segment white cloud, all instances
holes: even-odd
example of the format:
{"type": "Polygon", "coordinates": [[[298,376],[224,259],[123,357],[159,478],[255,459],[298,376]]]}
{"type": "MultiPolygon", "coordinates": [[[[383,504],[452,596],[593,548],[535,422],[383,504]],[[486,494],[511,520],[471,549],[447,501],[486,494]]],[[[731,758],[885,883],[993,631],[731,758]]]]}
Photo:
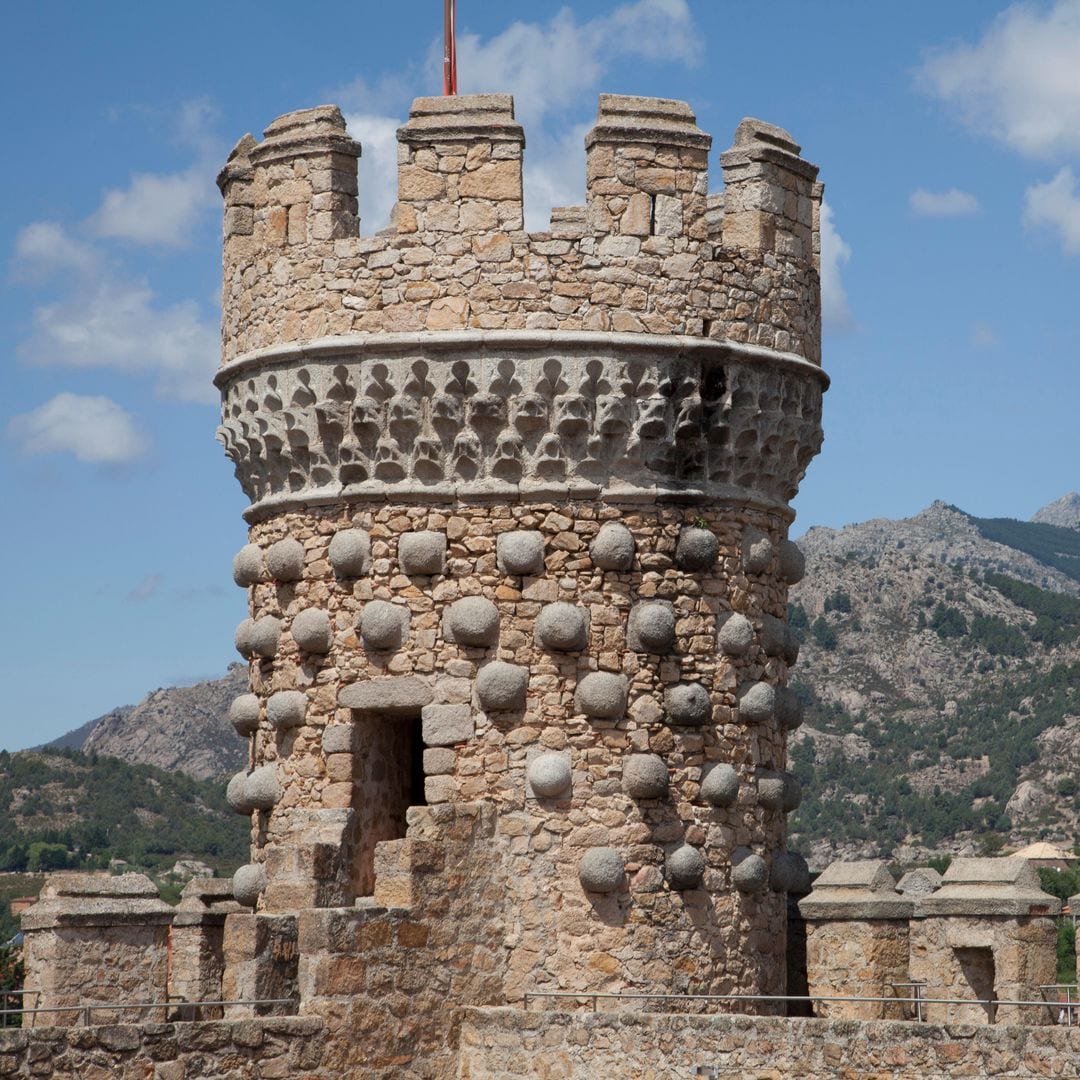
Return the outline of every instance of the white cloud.
{"type": "Polygon", "coordinates": [[[149,446],[146,440],[137,430],[130,414],[110,398],[102,396],[86,396],[64,391],[30,412],[13,417],[9,423],[7,433],[27,455],[70,453],[83,463],[117,465],[130,463],[143,456],[149,446]]]}
{"type": "Polygon", "coordinates": [[[910,194],[909,201],[910,210],[917,216],[926,217],[949,217],[969,215],[980,211],[980,204],[975,196],[954,187],[944,192],[931,192],[920,188],[910,194]]]}
{"type": "Polygon", "coordinates": [[[389,225],[391,210],[397,197],[397,149],[396,130],[404,121],[395,117],[366,113],[348,113],[345,117],[350,135],[362,144],[362,155],[359,165],[359,207],[363,234],[369,235],[389,225]]]}
{"type": "Polygon", "coordinates": [[[137,603],[145,602],[155,595],[163,581],[163,574],[155,573],[146,576],[132,589],[128,593],[126,597],[128,602],[137,603]]]}
{"type": "Polygon", "coordinates": [[[998,335],[990,325],[981,321],[977,321],[972,325],[971,338],[972,345],[981,349],[990,349],[996,347],[999,342],[998,335]]]}
{"type": "Polygon", "coordinates": [[[113,189],[106,192],[100,207],[89,221],[89,225],[99,236],[130,241],[138,244],[183,247],[190,243],[193,228],[201,217],[213,207],[215,194],[208,167],[200,162],[185,171],[171,174],[135,174],[126,189],[113,189]]]}
{"type": "Polygon", "coordinates": [[[217,363],[220,344],[217,327],[206,320],[196,302],[189,300],[163,306],[157,304],[154,292],[144,281],[128,278],[116,271],[96,249],[71,238],[59,224],[41,221],[25,228],[16,240],[16,268],[27,267],[41,274],[61,275],[68,288],[61,299],[38,305],[32,312],[33,331],[18,347],[18,357],[28,364],[82,369],[105,368],[131,375],[156,375],[156,389],[160,396],[188,401],[214,401],[218,397],[210,382],[217,363]]]}
{"type": "Polygon", "coordinates": [[[844,287],[841,278],[840,268],[849,261],[852,253],[850,247],[841,237],[833,223],[833,210],[824,200],[821,207],[820,220],[822,317],[824,329],[828,331],[841,331],[852,328],[853,321],[844,287]]]}
{"type": "Polygon", "coordinates": [[[1056,0],[1054,4],[1016,3],[999,14],[977,42],[937,50],[926,59],[919,73],[920,81],[930,92],[955,109],[967,125],[1028,156],[1046,157],[1080,150],[1080,0],[1056,0]]]}
{"type": "Polygon", "coordinates": [[[1047,228],[1056,232],[1063,248],[1069,254],[1080,254],[1080,198],[1076,192],[1077,180],[1071,168],[1065,166],[1048,182],[1029,187],[1025,193],[1023,219],[1026,226],[1033,228],[1047,228]]]}

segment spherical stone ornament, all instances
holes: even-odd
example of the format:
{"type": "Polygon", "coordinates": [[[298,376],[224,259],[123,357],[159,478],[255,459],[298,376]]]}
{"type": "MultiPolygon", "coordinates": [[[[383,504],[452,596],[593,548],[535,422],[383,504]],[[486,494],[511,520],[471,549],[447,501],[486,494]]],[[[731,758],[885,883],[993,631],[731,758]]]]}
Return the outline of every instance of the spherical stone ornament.
{"type": "Polygon", "coordinates": [[[683,844],[667,855],[665,862],[665,872],[669,882],[675,889],[691,889],[699,887],[702,881],[706,865],[705,857],[698,849],[688,844],[683,844]]]}
{"type": "Polygon", "coordinates": [[[244,772],[238,772],[229,781],[226,788],[226,800],[231,809],[240,814],[248,815],[256,808],[248,799],[246,793],[246,783],[248,774],[244,772]]]}
{"type": "Polygon", "coordinates": [[[700,789],[700,798],[714,807],[729,807],[737,800],[739,789],[739,778],[737,772],[730,764],[720,763],[712,767],[702,781],[700,789]]]}
{"type": "Polygon", "coordinates": [[[499,613],[495,603],[483,597],[471,596],[454,601],[446,611],[444,631],[449,640],[455,643],[471,647],[489,647],[497,644],[499,633],[499,613]]]}
{"type": "Polygon", "coordinates": [[[622,775],[622,785],[625,792],[634,798],[649,799],[662,798],[667,795],[669,784],[669,776],[667,766],[663,759],[654,754],[631,754],[624,759],[622,775]]]}
{"type": "Polygon", "coordinates": [[[497,565],[501,573],[511,575],[536,575],[544,573],[544,537],[540,531],[519,530],[500,534],[497,539],[497,565]]]}
{"type": "Polygon", "coordinates": [[[238,696],[231,702],[228,715],[238,735],[248,737],[257,730],[259,724],[261,703],[257,695],[248,693],[238,696]]]}
{"type": "Polygon", "coordinates": [[[560,798],[570,793],[572,785],[572,772],[568,756],[562,753],[550,752],[541,754],[534,758],[528,764],[526,772],[527,779],[534,795],[538,798],[560,798]]]}
{"type": "Polygon", "coordinates": [[[736,656],[742,656],[747,652],[754,640],[754,630],[753,626],[747,617],[741,613],[733,612],[720,624],[718,632],[718,640],[720,647],[727,655],[736,656]]]}
{"type": "Polygon", "coordinates": [[[743,565],[745,570],[750,573],[761,573],[767,569],[773,558],[774,548],[771,540],[766,534],[757,529],[751,527],[744,530],[742,539],[743,565]]]}
{"type": "Polygon", "coordinates": [[[698,527],[688,527],[681,530],[676,549],[676,562],[684,570],[700,572],[707,572],[713,568],[719,555],[719,540],[715,534],[706,528],[698,527]]]}
{"type": "Polygon", "coordinates": [[[665,689],[664,701],[668,724],[687,726],[702,726],[710,723],[712,719],[712,704],[707,690],[701,683],[681,683],[665,689]]]}
{"type": "Polygon", "coordinates": [[[797,809],[802,800],[802,793],[801,784],[793,773],[785,771],[783,775],[783,795],[781,808],[786,813],[790,813],[797,809]]]}
{"type": "Polygon", "coordinates": [[[399,539],[398,548],[398,562],[402,573],[411,576],[429,576],[444,573],[447,549],[446,534],[432,531],[420,531],[402,534],[399,539]]]}
{"type": "Polygon", "coordinates": [[[281,628],[280,620],[272,616],[263,616],[251,625],[249,638],[250,654],[266,659],[273,658],[277,651],[280,638],[281,628]]]}
{"type": "Polygon", "coordinates": [[[234,643],[238,653],[245,659],[249,659],[253,656],[252,635],[255,623],[251,618],[246,618],[238,624],[235,632],[234,643]]]}
{"type": "Polygon", "coordinates": [[[333,639],[333,631],[328,612],[318,608],[308,608],[297,614],[293,619],[291,625],[291,633],[294,640],[301,650],[313,654],[322,655],[330,651],[333,639]]]}
{"type": "Polygon", "coordinates": [[[767,682],[761,681],[742,685],[739,690],[738,705],[740,719],[745,723],[763,723],[773,720],[776,714],[776,688],[767,682]]]}
{"type": "Polygon", "coordinates": [[[787,624],[782,620],[770,614],[765,614],[762,618],[762,624],[759,639],[762,648],[768,656],[782,656],[785,650],[787,635],[787,624]]]}
{"type": "Polygon", "coordinates": [[[302,577],[305,558],[304,545],[294,538],[286,538],[271,545],[266,554],[266,564],[268,572],[275,581],[284,583],[296,581],[302,577]]]}
{"type": "Polygon", "coordinates": [[[769,879],[770,888],[775,891],[805,895],[811,891],[811,877],[806,861],[800,854],[782,851],[774,854],[769,879]]]}
{"type": "Polygon", "coordinates": [[[241,867],[234,873],[232,881],[234,899],[239,903],[248,907],[255,907],[260,895],[266,890],[267,880],[265,866],[261,864],[247,864],[241,867]]]}
{"type": "Polygon", "coordinates": [[[805,557],[797,544],[790,540],[786,539],[780,542],[778,550],[780,575],[787,584],[793,585],[801,581],[805,574],[805,557]]]}
{"type": "Polygon", "coordinates": [[[757,777],[757,802],[765,809],[772,811],[781,809],[783,803],[784,789],[784,777],[781,772],[770,770],[759,770],[757,777]]]}
{"type": "Polygon", "coordinates": [[[785,639],[783,653],[784,660],[789,666],[793,666],[797,662],[800,650],[801,644],[798,634],[791,626],[785,626],[785,639]]]}
{"type": "Polygon", "coordinates": [[[269,810],[281,799],[283,792],[277,777],[276,767],[272,765],[264,765],[254,770],[248,774],[245,780],[243,792],[244,799],[254,808],[260,810],[269,810]]]}
{"type": "Polygon", "coordinates": [[[664,601],[644,601],[633,606],[629,614],[627,632],[627,645],[631,650],[660,655],[668,654],[673,650],[676,642],[675,617],[672,603],[664,601]]]}
{"type": "Polygon", "coordinates": [[[615,849],[604,847],[596,847],[588,850],[582,858],[579,867],[579,880],[585,891],[607,894],[618,890],[623,887],[625,880],[625,870],[622,857],[615,849]]]}
{"type": "Polygon", "coordinates": [[[626,526],[616,522],[609,522],[602,526],[590,544],[590,556],[595,566],[602,570],[615,571],[628,571],[633,563],[635,544],[632,533],[626,526]]]}
{"type": "Polygon", "coordinates": [[[500,661],[494,661],[483,666],[477,673],[475,684],[477,700],[481,708],[490,711],[502,711],[519,710],[525,707],[528,687],[529,673],[527,668],[500,661]]]}
{"type": "Polygon", "coordinates": [[[287,690],[274,693],[267,699],[266,710],[267,720],[275,729],[283,730],[302,725],[305,719],[307,704],[307,697],[303,692],[296,690],[287,690]]]}
{"type": "Polygon", "coordinates": [[[786,731],[796,730],[803,723],[803,704],[791,688],[785,687],[776,689],[776,715],[779,722],[786,731]]]}
{"type": "Polygon", "coordinates": [[[328,552],[329,559],[335,573],[340,578],[350,578],[362,576],[369,571],[371,560],[370,535],[363,529],[344,529],[335,533],[330,542],[328,552]]]}
{"type": "Polygon", "coordinates": [[[735,848],[732,854],[732,882],[739,891],[745,893],[759,893],[767,887],[769,878],[769,869],[763,858],[745,847],[735,848]]]}
{"type": "Polygon", "coordinates": [[[625,675],[605,672],[591,672],[578,682],[575,692],[575,707],[578,712],[593,718],[614,719],[625,715],[628,699],[628,682],[625,675]]]}
{"type": "Polygon", "coordinates": [[[365,648],[376,651],[390,651],[400,649],[406,639],[410,617],[408,609],[402,605],[379,600],[372,600],[365,605],[357,621],[358,628],[365,648]]]}
{"type": "Polygon", "coordinates": [[[546,605],[537,618],[535,631],[538,642],[547,649],[566,652],[580,651],[586,648],[588,641],[588,622],[585,612],[573,604],[566,602],[557,602],[546,605]]]}
{"type": "Polygon", "coordinates": [[[241,587],[250,587],[261,581],[263,576],[263,559],[262,550],[257,544],[249,543],[240,549],[233,559],[232,568],[234,582],[241,587]]]}

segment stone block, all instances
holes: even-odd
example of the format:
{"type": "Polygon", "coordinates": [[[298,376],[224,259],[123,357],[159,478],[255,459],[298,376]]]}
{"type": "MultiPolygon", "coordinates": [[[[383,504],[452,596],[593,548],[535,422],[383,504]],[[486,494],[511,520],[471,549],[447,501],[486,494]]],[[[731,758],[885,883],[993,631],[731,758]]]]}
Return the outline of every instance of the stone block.
{"type": "Polygon", "coordinates": [[[625,869],[622,857],[615,849],[606,847],[596,847],[586,851],[579,864],[579,880],[583,888],[587,891],[605,894],[617,891],[622,888],[625,882],[625,869]]]}
{"type": "Polygon", "coordinates": [[[353,724],[333,724],[322,728],[321,743],[323,753],[327,755],[353,752],[356,745],[356,731],[353,724]]]}
{"type": "Polygon", "coordinates": [[[771,539],[764,533],[756,528],[749,527],[743,531],[742,542],[742,558],[744,569],[749,573],[762,573],[767,570],[773,558],[774,550],[771,539]]]}
{"type": "Polygon", "coordinates": [[[751,894],[763,892],[769,884],[769,869],[763,858],[746,847],[735,848],[732,854],[732,884],[741,892],[751,894]]]}
{"type": "Polygon", "coordinates": [[[277,730],[284,730],[302,725],[305,719],[307,706],[307,695],[301,691],[287,690],[275,692],[267,699],[266,712],[268,722],[277,730]]]}
{"type": "Polygon", "coordinates": [[[386,676],[353,683],[345,686],[338,692],[338,702],[342,707],[365,711],[385,713],[391,715],[414,714],[432,702],[434,695],[430,681],[419,676],[386,676]]]}
{"type": "Polygon", "coordinates": [[[475,721],[470,705],[428,705],[422,709],[422,736],[425,744],[430,747],[443,747],[457,745],[472,738],[475,732],[475,721]]]}
{"type": "Polygon", "coordinates": [[[363,529],[344,529],[335,533],[329,544],[328,557],[336,575],[341,578],[352,578],[362,576],[369,572],[371,559],[369,534],[363,529]]]}
{"type": "Polygon", "coordinates": [[[266,551],[266,569],[275,581],[286,583],[297,581],[302,577],[305,559],[304,546],[297,539],[288,538],[275,542],[266,551]]]}
{"type": "Polygon", "coordinates": [[[365,648],[376,651],[395,651],[402,648],[407,637],[410,618],[409,610],[405,606],[380,600],[372,600],[365,605],[358,619],[358,627],[365,648]]]}
{"type": "Polygon", "coordinates": [[[531,530],[520,530],[500,534],[497,539],[497,566],[502,573],[510,575],[536,575],[544,573],[544,538],[542,532],[531,530]]]}
{"type": "Polygon", "coordinates": [[[673,651],[676,643],[675,615],[672,604],[666,601],[645,601],[634,605],[629,614],[627,630],[627,645],[631,650],[658,655],[665,655],[673,651]]]}
{"type": "Polygon", "coordinates": [[[719,539],[711,530],[699,527],[688,527],[681,530],[676,549],[676,561],[682,569],[695,572],[707,572],[713,569],[719,554],[719,539]]]}
{"type": "Polygon", "coordinates": [[[590,672],[579,681],[575,691],[575,709],[588,717],[612,719],[624,716],[628,699],[628,682],[626,676],[607,672],[590,672]]]}
{"type": "Polygon", "coordinates": [[[506,711],[523,709],[526,703],[529,673],[527,668],[499,661],[494,661],[481,667],[476,677],[475,689],[478,703],[485,711],[506,711]]]}
{"type": "Polygon", "coordinates": [[[572,771],[569,755],[561,752],[548,752],[537,755],[527,765],[526,776],[529,793],[538,798],[554,799],[569,796],[572,785],[572,771]]]}
{"type": "Polygon", "coordinates": [[[293,639],[302,651],[316,655],[323,655],[330,651],[333,640],[333,632],[328,613],[318,608],[307,608],[294,616],[290,628],[293,639]]]}
{"type": "Polygon", "coordinates": [[[461,645],[478,648],[487,648],[497,644],[499,633],[499,610],[492,601],[482,597],[471,596],[454,601],[446,610],[444,617],[444,634],[449,641],[461,645]]]}
{"type": "Polygon", "coordinates": [[[681,683],[667,688],[664,693],[664,701],[667,723],[679,726],[702,726],[712,723],[712,704],[708,690],[701,683],[681,683]]]}
{"type": "Polygon", "coordinates": [[[588,619],[585,611],[573,604],[565,602],[556,602],[547,605],[542,609],[536,621],[535,634],[540,645],[547,649],[564,652],[584,651],[588,643],[588,619]]]}
{"type": "Polygon", "coordinates": [[[665,874],[672,887],[680,890],[697,888],[701,885],[706,865],[704,856],[698,849],[688,844],[683,844],[668,854],[665,863],[665,874]]]}
{"type": "Polygon", "coordinates": [[[735,803],[739,790],[739,777],[735,770],[730,764],[720,763],[713,766],[703,778],[700,790],[700,798],[714,807],[728,807],[735,803]]]}
{"type": "Polygon", "coordinates": [[[445,747],[433,747],[423,750],[423,769],[426,776],[453,774],[456,759],[456,755],[453,750],[445,747]]]}
{"type": "Polygon", "coordinates": [[[630,754],[623,759],[622,784],[624,791],[633,798],[650,799],[662,798],[666,796],[669,788],[669,775],[667,765],[660,756],[652,754],[630,754]]]}
{"type": "Polygon", "coordinates": [[[730,614],[720,623],[718,631],[718,640],[720,647],[728,656],[742,656],[748,651],[754,640],[754,631],[753,626],[745,615],[736,612],[730,614]]]}
{"type": "Polygon", "coordinates": [[[593,562],[599,569],[626,573],[632,567],[635,549],[633,535],[627,527],[617,522],[609,522],[602,526],[590,544],[590,556],[593,562]]]}
{"type": "Polygon", "coordinates": [[[776,714],[776,688],[764,681],[743,684],[739,689],[738,706],[740,719],[745,723],[766,723],[772,721],[776,714]]]}
{"type": "Polygon", "coordinates": [[[429,576],[443,573],[445,566],[447,547],[447,539],[445,533],[430,531],[403,533],[398,540],[398,562],[402,573],[412,576],[429,576]]]}

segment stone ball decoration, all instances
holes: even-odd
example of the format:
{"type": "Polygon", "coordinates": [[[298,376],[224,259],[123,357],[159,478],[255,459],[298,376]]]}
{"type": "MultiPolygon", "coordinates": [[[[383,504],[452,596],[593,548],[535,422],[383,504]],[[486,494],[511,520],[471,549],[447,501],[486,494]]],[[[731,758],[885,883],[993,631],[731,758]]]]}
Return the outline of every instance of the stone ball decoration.
{"type": "Polygon", "coordinates": [[[501,573],[509,575],[536,575],[544,573],[544,537],[540,531],[519,530],[500,534],[497,539],[497,565],[501,573]]]}
{"type": "Polygon", "coordinates": [[[588,622],[585,612],[575,605],[567,602],[557,602],[546,605],[537,618],[535,631],[538,642],[546,649],[565,652],[581,651],[586,648],[588,641],[588,622]]]}
{"type": "Polygon", "coordinates": [[[494,661],[485,665],[478,671],[475,682],[476,697],[481,708],[488,711],[507,711],[524,709],[526,703],[529,673],[527,668],[500,661],[494,661]]]}
{"type": "Polygon", "coordinates": [[[676,548],[676,561],[679,567],[687,571],[706,572],[713,568],[719,555],[720,546],[718,537],[707,528],[697,527],[688,527],[681,531],[676,548]]]}
{"type": "Polygon", "coordinates": [[[276,654],[280,638],[281,628],[280,620],[273,616],[263,616],[251,625],[249,638],[250,654],[265,659],[272,659],[276,654]]]}
{"type": "Polygon", "coordinates": [[[333,641],[333,630],[328,613],[324,610],[317,608],[308,608],[298,613],[293,619],[291,625],[291,635],[300,649],[311,654],[321,655],[329,652],[333,641]]]}
{"type": "Polygon", "coordinates": [[[797,663],[801,646],[801,642],[797,632],[787,624],[785,627],[785,639],[783,653],[784,660],[790,667],[797,663]]]}
{"type": "Polygon", "coordinates": [[[250,587],[260,582],[263,577],[263,557],[262,550],[257,544],[249,543],[240,549],[233,559],[232,568],[234,582],[241,587],[250,587]]]}
{"type": "Polygon", "coordinates": [[[234,873],[232,881],[234,899],[239,903],[247,907],[255,907],[260,896],[266,890],[267,880],[265,866],[261,864],[247,864],[241,867],[234,873]]]}
{"type": "Polygon", "coordinates": [[[704,875],[706,864],[704,856],[698,849],[688,844],[683,844],[670,853],[665,860],[665,873],[671,886],[677,889],[692,889],[700,886],[704,875]]]}
{"type": "Polygon", "coordinates": [[[568,755],[551,752],[538,755],[529,762],[526,772],[528,782],[535,796],[539,798],[559,798],[569,794],[572,786],[572,772],[568,755]]]}
{"type": "Polygon", "coordinates": [[[579,881],[586,891],[604,894],[612,893],[623,887],[625,880],[625,870],[622,857],[616,850],[608,847],[596,847],[588,850],[583,856],[579,865],[579,881]]]}
{"type": "Polygon", "coordinates": [[[797,809],[802,800],[802,788],[797,778],[792,772],[783,772],[783,792],[781,808],[785,813],[790,813],[797,809]]]}
{"type": "Polygon", "coordinates": [[[232,810],[240,814],[249,815],[256,807],[249,801],[246,792],[247,773],[242,771],[234,775],[228,782],[225,795],[227,803],[232,810]]]}
{"type": "Polygon", "coordinates": [[[263,810],[269,810],[281,799],[283,792],[277,776],[276,766],[269,764],[257,768],[246,776],[243,791],[243,796],[254,809],[263,810]]]}
{"type": "Polygon", "coordinates": [[[625,675],[605,672],[591,672],[578,682],[575,692],[575,707],[578,712],[593,718],[613,719],[624,716],[628,700],[628,682],[625,675]]]}
{"type": "Polygon", "coordinates": [[[701,683],[681,683],[665,689],[664,701],[668,724],[682,726],[701,726],[709,724],[712,719],[712,703],[707,689],[701,683]]]}
{"type": "Polygon", "coordinates": [[[743,567],[749,573],[761,573],[767,569],[773,558],[774,548],[771,540],[766,534],[757,529],[751,527],[744,530],[742,539],[743,567]]]}
{"type": "Polygon", "coordinates": [[[229,709],[228,716],[238,735],[246,737],[251,735],[257,730],[260,718],[261,703],[259,698],[254,694],[249,693],[240,695],[231,702],[229,709]]]}
{"type": "Polygon", "coordinates": [[[667,766],[663,759],[653,754],[630,754],[624,760],[622,774],[622,785],[625,792],[633,798],[644,799],[654,799],[666,797],[669,787],[669,776],[667,766]]]}
{"type": "Polygon", "coordinates": [[[328,554],[331,565],[338,578],[352,578],[361,576],[369,572],[371,561],[371,547],[369,534],[363,529],[344,529],[335,533],[329,544],[328,554]]]}
{"type": "Polygon", "coordinates": [[[745,723],[764,723],[773,720],[776,714],[776,688],[767,682],[761,681],[742,685],[739,690],[738,707],[741,720],[745,723]]]}
{"type": "Polygon", "coordinates": [[[745,847],[738,847],[732,854],[732,882],[739,891],[745,893],[759,893],[767,887],[769,879],[769,869],[763,858],[745,847]]]}
{"type": "Polygon", "coordinates": [[[782,851],[774,854],[769,879],[770,888],[775,891],[804,895],[811,891],[811,876],[805,859],[797,853],[782,851]]]}
{"type": "Polygon", "coordinates": [[[307,704],[307,696],[302,692],[295,689],[275,692],[267,699],[266,712],[268,722],[277,730],[284,730],[302,725],[305,719],[307,704]]]}
{"type": "Polygon", "coordinates": [[[357,622],[358,628],[365,648],[376,651],[390,651],[400,649],[404,644],[407,634],[410,617],[408,609],[401,605],[379,600],[372,600],[367,603],[362,610],[357,622]]]}
{"type": "Polygon", "coordinates": [[[780,772],[771,770],[760,770],[757,775],[757,802],[764,808],[771,811],[780,810],[783,804],[784,792],[784,774],[780,772]]]}
{"type": "Polygon", "coordinates": [[[305,553],[303,544],[293,538],[287,538],[276,542],[269,547],[266,554],[266,564],[268,572],[275,581],[282,583],[294,582],[302,577],[304,567],[305,553]]]}
{"type": "Polygon", "coordinates": [[[786,539],[780,542],[778,549],[779,571],[782,578],[788,585],[793,585],[801,581],[805,574],[805,557],[797,544],[793,541],[786,539]]]}
{"type": "Polygon", "coordinates": [[[590,544],[590,557],[597,568],[610,571],[628,571],[633,563],[635,544],[632,533],[626,526],[616,522],[608,522],[602,526],[590,544]]]}
{"type": "Polygon", "coordinates": [[[674,649],[676,637],[674,608],[669,601],[645,601],[632,606],[628,620],[627,643],[630,650],[660,655],[668,654],[674,649]]]}
{"type": "Polygon", "coordinates": [[[733,805],[737,799],[739,791],[739,778],[737,772],[730,764],[720,763],[712,767],[703,779],[700,788],[700,798],[714,807],[724,808],[733,805]]]}
{"type": "Polygon", "coordinates": [[[250,659],[252,655],[252,633],[255,621],[250,618],[246,618],[238,624],[235,632],[234,641],[237,652],[245,659],[250,659]]]}
{"type": "Polygon", "coordinates": [[[775,657],[784,655],[787,642],[787,624],[782,620],[770,614],[765,614],[762,618],[762,624],[759,639],[762,648],[767,655],[775,657]]]}
{"type": "Polygon", "coordinates": [[[429,531],[403,533],[398,540],[398,563],[402,573],[411,576],[429,576],[444,573],[447,550],[447,539],[444,533],[429,531]]]}
{"type": "Polygon", "coordinates": [[[754,627],[745,615],[736,612],[731,614],[719,625],[718,636],[719,645],[723,652],[730,656],[742,656],[747,652],[754,640],[754,627]]]}
{"type": "Polygon", "coordinates": [[[803,704],[793,690],[788,687],[776,689],[776,717],[785,730],[790,731],[797,729],[802,724],[804,711],[803,704]]]}
{"type": "Polygon", "coordinates": [[[495,603],[483,597],[472,596],[459,599],[453,602],[446,611],[445,622],[446,633],[450,640],[458,644],[471,647],[489,647],[497,644],[499,633],[499,613],[495,603]]]}

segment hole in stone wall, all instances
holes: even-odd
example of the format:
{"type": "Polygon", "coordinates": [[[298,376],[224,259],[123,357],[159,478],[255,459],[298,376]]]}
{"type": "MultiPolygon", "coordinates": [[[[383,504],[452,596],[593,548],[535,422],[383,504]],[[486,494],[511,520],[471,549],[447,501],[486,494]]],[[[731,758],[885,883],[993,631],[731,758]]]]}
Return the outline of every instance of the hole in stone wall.
{"type": "Polygon", "coordinates": [[[650,195],[650,216],[649,231],[650,235],[655,235],[656,231],[656,195],[650,195]]]}
{"type": "Polygon", "coordinates": [[[352,875],[356,896],[372,895],[374,887],[375,846],[380,843],[404,838],[407,830],[406,812],[410,806],[424,804],[423,746],[419,711],[413,716],[391,715],[375,712],[358,711],[354,713],[356,732],[356,749],[353,760],[353,805],[356,831],[355,862],[352,875]]]}
{"type": "Polygon", "coordinates": [[[992,949],[987,947],[958,947],[954,951],[964,981],[970,989],[972,997],[988,1003],[982,1006],[986,1013],[986,1022],[992,1025],[995,1021],[996,1007],[995,1002],[995,967],[992,949]]]}

